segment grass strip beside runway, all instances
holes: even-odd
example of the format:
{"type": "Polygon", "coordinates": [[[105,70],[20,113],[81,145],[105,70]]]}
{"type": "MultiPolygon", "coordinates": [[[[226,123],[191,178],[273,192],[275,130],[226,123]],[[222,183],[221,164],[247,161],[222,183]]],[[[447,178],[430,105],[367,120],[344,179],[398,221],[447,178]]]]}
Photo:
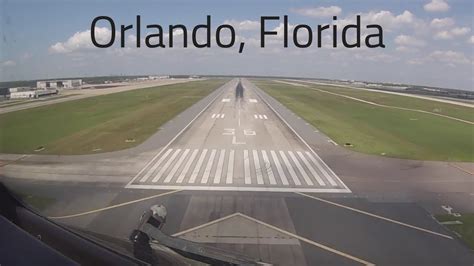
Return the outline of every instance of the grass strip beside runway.
{"type": "Polygon", "coordinates": [[[225,83],[224,79],[215,79],[146,88],[142,89],[111,94],[39,107],[8,113],[0,115],[0,153],[33,153],[40,145],[45,148],[39,154],[88,154],[98,152],[114,151],[133,147],[143,142],[160,128],[165,123],[225,83]]]}
{"type": "MultiPolygon", "coordinates": [[[[452,161],[474,161],[473,125],[429,114],[376,106],[312,89],[308,87],[295,86],[288,84],[260,80],[254,81],[256,85],[275,98],[296,114],[323,132],[339,144],[349,143],[353,146],[347,148],[357,151],[371,154],[410,159],[452,161]]],[[[396,95],[386,95],[380,96],[381,93],[363,91],[362,97],[372,100],[382,101],[394,105],[398,104],[407,108],[433,110],[433,105],[442,105],[443,113],[464,119],[471,119],[472,108],[464,107],[418,99],[414,102],[410,99],[403,99],[396,95]],[[369,94],[378,94],[373,97],[369,94]]],[[[335,87],[318,85],[317,87],[324,90],[333,91],[335,87]]],[[[346,88],[342,94],[347,94],[346,88]]],[[[350,93],[355,95],[360,91],[350,93]]]]}

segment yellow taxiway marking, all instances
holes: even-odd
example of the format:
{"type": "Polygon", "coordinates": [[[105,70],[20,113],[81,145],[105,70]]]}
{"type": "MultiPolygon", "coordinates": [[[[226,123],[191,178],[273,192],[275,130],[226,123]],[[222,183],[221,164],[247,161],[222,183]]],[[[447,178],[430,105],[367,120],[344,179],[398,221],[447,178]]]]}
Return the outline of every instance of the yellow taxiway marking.
{"type": "Polygon", "coordinates": [[[238,212],[200,225],[177,233],[173,234],[174,238],[187,233],[222,221],[236,216],[240,216],[247,219],[259,224],[280,232],[281,233],[288,235],[294,238],[306,243],[317,247],[346,258],[355,261],[364,265],[375,265],[375,264],[364,260],[343,252],[327,246],[301,236],[295,234],[277,227],[254,218],[238,212]]]}
{"type": "Polygon", "coordinates": [[[91,214],[116,208],[120,207],[125,206],[139,202],[148,200],[168,195],[181,191],[182,190],[172,190],[174,191],[165,192],[160,194],[147,197],[130,201],[102,208],[100,208],[80,213],[70,215],[60,216],[51,216],[47,218],[54,219],[61,219],[72,218],[91,214]]]}
{"type": "Polygon", "coordinates": [[[362,214],[375,218],[390,222],[396,224],[406,227],[414,229],[420,231],[435,235],[445,238],[449,239],[453,239],[453,237],[433,231],[412,225],[398,221],[378,215],[361,210],[340,204],[330,201],[317,197],[308,195],[304,193],[297,192],[293,192],[295,193],[306,197],[326,203],[335,206],[342,208],[362,214]]]}

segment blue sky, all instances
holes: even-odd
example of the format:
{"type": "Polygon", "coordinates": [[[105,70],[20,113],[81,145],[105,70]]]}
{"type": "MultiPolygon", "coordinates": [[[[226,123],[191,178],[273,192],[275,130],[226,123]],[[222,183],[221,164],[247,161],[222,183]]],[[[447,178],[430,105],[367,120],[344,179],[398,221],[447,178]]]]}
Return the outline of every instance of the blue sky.
{"type": "MultiPolygon", "coordinates": [[[[345,1],[341,0],[309,1],[125,1],[12,1],[0,0],[0,30],[2,37],[0,49],[0,81],[73,76],[86,76],[120,74],[242,74],[298,76],[410,83],[473,90],[473,3],[468,0],[345,1]],[[244,53],[238,54],[235,49],[222,49],[214,47],[209,49],[181,48],[166,49],[135,48],[129,43],[127,48],[112,47],[107,49],[92,48],[88,32],[92,19],[100,14],[112,17],[117,25],[133,23],[136,15],[141,15],[143,24],[186,24],[190,30],[195,24],[204,23],[206,15],[211,15],[213,28],[225,22],[234,25],[239,41],[246,41],[244,53]],[[293,47],[284,50],[280,35],[269,40],[269,45],[264,49],[259,48],[259,18],[264,15],[289,16],[290,27],[304,22],[316,29],[317,25],[331,23],[333,15],[337,15],[341,27],[355,19],[355,14],[361,14],[363,23],[377,23],[383,25],[386,49],[372,49],[318,48],[314,46],[304,49],[293,47]]],[[[279,28],[279,23],[272,23],[269,28],[279,28]]],[[[126,37],[133,38],[133,32],[126,37]]]]}

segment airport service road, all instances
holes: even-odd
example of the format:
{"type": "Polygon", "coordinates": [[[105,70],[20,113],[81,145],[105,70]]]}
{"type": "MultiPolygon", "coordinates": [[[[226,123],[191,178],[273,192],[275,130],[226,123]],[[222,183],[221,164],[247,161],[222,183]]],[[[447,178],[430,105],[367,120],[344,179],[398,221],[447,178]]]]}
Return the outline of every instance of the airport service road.
{"type": "Polygon", "coordinates": [[[338,177],[304,141],[267,104],[252,84],[248,81],[235,79],[227,84],[203,112],[167,145],[157,153],[133,179],[126,188],[234,191],[304,192],[319,192],[346,193],[350,191],[338,177]]]}

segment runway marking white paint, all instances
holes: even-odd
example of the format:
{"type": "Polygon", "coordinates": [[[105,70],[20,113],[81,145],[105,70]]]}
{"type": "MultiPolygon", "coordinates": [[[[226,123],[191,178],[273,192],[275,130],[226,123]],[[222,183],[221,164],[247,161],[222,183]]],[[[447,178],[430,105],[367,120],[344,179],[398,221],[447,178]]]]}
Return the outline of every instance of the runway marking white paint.
{"type": "Polygon", "coordinates": [[[225,116],[225,114],[220,114],[222,113],[215,114],[215,113],[211,115],[211,118],[220,119],[218,118],[223,119],[225,116]]]}
{"type": "MultiPolygon", "coordinates": [[[[280,113],[275,110],[257,91],[256,87],[254,85],[255,91],[255,92],[265,103],[277,116],[300,140],[312,153],[321,163],[325,167],[327,168],[330,173],[334,176],[347,191],[349,194],[351,191],[339,177],[332,170],[319,156],[311,147],[297,132],[280,114],[280,113]]],[[[328,180],[331,184],[335,181],[330,177],[329,176],[328,180]]],[[[324,168],[322,168],[317,167],[322,170],[324,168]]],[[[319,163],[316,164],[320,165],[319,163]]],[[[335,186],[338,184],[334,185],[335,186]]]]}
{"type": "Polygon", "coordinates": [[[325,186],[325,184],[321,178],[308,161],[300,151],[297,151],[297,154],[303,162],[304,164],[311,173],[312,175],[316,180],[320,186],[325,186]]]}
{"type": "Polygon", "coordinates": [[[206,166],[204,170],[203,177],[202,175],[201,183],[205,184],[205,182],[206,184],[210,175],[213,163],[214,163],[214,159],[216,154],[216,150],[214,149],[212,149],[211,153],[206,166]]]}
{"type": "Polygon", "coordinates": [[[252,103],[258,103],[257,99],[249,99],[249,102],[252,103]]]}
{"type": "Polygon", "coordinates": [[[191,125],[203,112],[207,110],[210,105],[215,102],[218,97],[222,95],[225,90],[222,88],[231,82],[228,82],[216,90],[216,91],[220,90],[222,91],[215,94],[217,94],[200,112],[184,127],[153,157],[128,183],[124,188],[128,188],[148,167],[150,165],[161,155],[163,151],[164,151],[191,125]]]}
{"type": "Polygon", "coordinates": [[[288,159],[283,151],[279,151],[281,157],[292,179],[296,186],[297,184],[297,186],[301,185],[301,183],[297,177],[296,173],[293,168],[288,159]]]}
{"type": "Polygon", "coordinates": [[[388,218],[362,210],[347,206],[327,200],[317,197],[309,195],[299,192],[295,192],[296,194],[316,200],[322,202],[335,206],[349,210],[357,213],[365,215],[382,220],[396,224],[406,227],[438,236],[449,239],[454,239],[451,236],[426,229],[412,225],[402,222],[388,218]]]}
{"type": "Polygon", "coordinates": [[[139,189],[147,189],[172,190],[195,191],[237,191],[260,192],[296,192],[319,193],[350,193],[346,189],[342,188],[338,188],[300,187],[294,187],[262,186],[253,186],[239,185],[231,186],[209,185],[170,185],[154,184],[150,185],[146,184],[133,184],[128,188],[139,189]]]}
{"type": "Polygon", "coordinates": [[[142,178],[140,181],[141,182],[145,182],[157,168],[166,158],[172,151],[172,149],[169,149],[152,167],[142,178]]]}
{"type": "Polygon", "coordinates": [[[157,174],[153,179],[152,182],[154,183],[158,181],[162,176],[164,173],[168,168],[177,156],[180,153],[181,149],[177,149],[172,155],[170,158],[160,170],[157,174]]]}
{"type": "Polygon", "coordinates": [[[184,181],[185,176],[193,162],[199,150],[197,149],[195,149],[188,160],[183,169],[176,182],[178,183],[182,183],[183,179],[184,181]]]}
{"type": "Polygon", "coordinates": [[[257,151],[256,150],[252,150],[253,159],[256,172],[257,184],[261,185],[261,184],[265,183],[263,181],[263,175],[257,151]]]}
{"type": "Polygon", "coordinates": [[[201,154],[195,167],[188,182],[190,183],[194,183],[198,174],[199,174],[200,169],[204,161],[204,159],[206,155],[208,150],[206,149],[204,149],[201,154]]]}
{"type": "Polygon", "coordinates": [[[335,254],[342,257],[346,258],[364,265],[373,266],[375,264],[343,252],[322,244],[288,231],[246,215],[238,212],[217,219],[179,232],[172,235],[173,237],[177,237],[203,228],[229,219],[238,216],[247,219],[256,223],[262,226],[264,226],[288,236],[294,238],[311,245],[324,250],[335,254]]]}
{"type": "Polygon", "coordinates": [[[247,143],[244,142],[238,142],[236,138],[236,136],[233,136],[232,140],[232,144],[235,145],[243,145],[247,143]]]}
{"type": "Polygon", "coordinates": [[[285,174],[278,158],[275,152],[276,151],[271,150],[270,152],[277,169],[278,174],[281,180],[283,185],[289,185],[289,183],[285,174]]]}
{"type": "Polygon", "coordinates": [[[231,150],[229,154],[228,163],[228,167],[226,179],[226,183],[228,184],[232,184],[233,180],[234,162],[234,150],[231,150]]]}
{"type": "Polygon", "coordinates": [[[307,185],[313,186],[314,184],[311,180],[306,172],[302,166],[299,162],[299,161],[296,157],[292,151],[288,151],[288,153],[295,164],[297,168],[303,177],[307,185]]]}
{"type": "Polygon", "coordinates": [[[222,102],[230,102],[230,99],[229,98],[226,98],[222,99],[222,102]]]}
{"type": "Polygon", "coordinates": [[[166,192],[160,194],[147,197],[130,201],[122,203],[109,206],[108,207],[100,208],[88,211],[70,215],[58,216],[50,216],[47,218],[52,219],[62,219],[73,218],[96,213],[125,206],[136,203],[168,195],[176,193],[182,191],[180,190],[176,190],[172,191],[166,192]]]}
{"type": "Polygon", "coordinates": [[[319,163],[316,159],[317,158],[314,158],[310,152],[306,152],[306,155],[307,153],[309,159],[313,162],[326,178],[332,186],[337,186],[337,184],[333,179],[319,163]]]}
{"type": "Polygon", "coordinates": [[[248,152],[248,150],[244,150],[243,152],[244,168],[244,174],[245,184],[251,184],[250,167],[250,160],[248,152]]]}
{"type": "Polygon", "coordinates": [[[225,154],[225,150],[223,148],[220,152],[220,156],[219,157],[215,174],[214,179],[214,184],[219,184],[220,182],[223,170],[225,154]]]}
{"type": "Polygon", "coordinates": [[[263,119],[263,116],[262,115],[258,115],[259,119],[263,119]]]}
{"type": "Polygon", "coordinates": [[[269,118],[265,115],[263,115],[263,118],[266,120],[269,118]]]}
{"type": "Polygon", "coordinates": [[[186,157],[190,150],[188,149],[186,149],[181,155],[177,162],[172,169],[168,174],[164,181],[165,183],[169,183],[176,173],[186,157]]]}
{"type": "Polygon", "coordinates": [[[257,119],[258,119],[258,115],[256,114],[254,114],[254,118],[257,119]]]}
{"type": "Polygon", "coordinates": [[[276,181],[272,170],[270,161],[265,150],[263,150],[261,151],[264,164],[265,170],[266,168],[267,175],[269,179],[271,185],[276,185],[276,181]]]}

